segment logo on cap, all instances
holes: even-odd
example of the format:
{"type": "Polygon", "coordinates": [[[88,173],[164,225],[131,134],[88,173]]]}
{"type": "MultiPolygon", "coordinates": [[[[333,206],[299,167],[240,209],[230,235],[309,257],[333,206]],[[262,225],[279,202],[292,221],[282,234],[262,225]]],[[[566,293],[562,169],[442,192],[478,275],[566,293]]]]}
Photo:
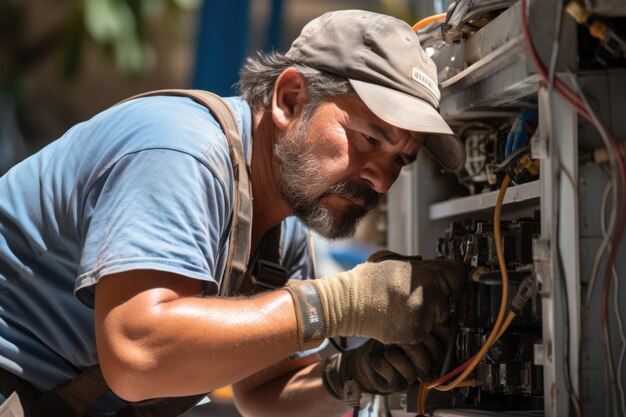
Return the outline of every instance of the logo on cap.
{"type": "Polygon", "coordinates": [[[415,67],[412,67],[412,71],[411,78],[418,83],[424,87],[439,101],[440,99],[440,93],[436,82],[430,78],[427,74],[415,67]]]}

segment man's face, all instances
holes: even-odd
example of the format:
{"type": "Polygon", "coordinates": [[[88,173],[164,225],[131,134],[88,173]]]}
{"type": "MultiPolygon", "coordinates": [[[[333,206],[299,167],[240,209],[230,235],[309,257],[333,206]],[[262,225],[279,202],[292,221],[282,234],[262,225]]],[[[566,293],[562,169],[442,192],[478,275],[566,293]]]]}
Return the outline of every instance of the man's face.
{"type": "Polygon", "coordinates": [[[312,111],[307,111],[288,129],[280,136],[274,148],[274,152],[279,170],[282,196],[296,216],[300,218],[308,227],[326,238],[340,238],[352,235],[363,216],[376,205],[398,176],[402,167],[414,161],[425,135],[396,128],[377,118],[355,95],[332,98],[312,111]]]}

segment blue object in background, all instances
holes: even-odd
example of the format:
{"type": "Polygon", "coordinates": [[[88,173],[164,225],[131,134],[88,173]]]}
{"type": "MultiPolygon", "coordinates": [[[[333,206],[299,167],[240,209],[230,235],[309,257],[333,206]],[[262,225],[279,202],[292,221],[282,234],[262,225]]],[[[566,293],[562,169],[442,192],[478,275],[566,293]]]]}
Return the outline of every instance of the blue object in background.
{"type": "Polygon", "coordinates": [[[331,257],[342,266],[346,271],[366,261],[369,256],[379,248],[365,243],[357,242],[350,240],[344,240],[346,241],[332,242],[329,249],[331,257]]]}
{"type": "Polygon", "coordinates": [[[533,132],[527,128],[527,124],[534,125],[538,124],[538,110],[534,108],[530,108],[522,111],[519,117],[513,125],[507,137],[505,156],[507,156],[519,148],[528,144],[533,132]]]}
{"type": "MultiPolygon", "coordinates": [[[[196,49],[196,59],[192,84],[192,88],[205,89],[223,96],[237,95],[237,91],[234,85],[239,81],[239,71],[247,55],[253,51],[248,51],[250,36],[250,0],[230,0],[225,2],[217,1],[204,1],[201,9],[196,49]]],[[[283,11],[283,0],[273,0],[270,5],[269,21],[266,26],[265,43],[262,49],[266,51],[278,48],[281,38],[282,17],[283,11]]]]}
{"type": "Polygon", "coordinates": [[[266,44],[263,50],[267,51],[276,50],[280,48],[282,32],[281,30],[282,26],[283,0],[273,0],[271,6],[270,20],[267,29],[266,44]]]}
{"type": "Polygon", "coordinates": [[[230,96],[235,95],[234,84],[238,81],[239,69],[246,53],[246,46],[248,41],[249,23],[248,19],[250,6],[249,0],[231,0],[227,1],[204,1],[201,11],[196,49],[196,61],[192,87],[208,90],[223,96],[230,96]]]}

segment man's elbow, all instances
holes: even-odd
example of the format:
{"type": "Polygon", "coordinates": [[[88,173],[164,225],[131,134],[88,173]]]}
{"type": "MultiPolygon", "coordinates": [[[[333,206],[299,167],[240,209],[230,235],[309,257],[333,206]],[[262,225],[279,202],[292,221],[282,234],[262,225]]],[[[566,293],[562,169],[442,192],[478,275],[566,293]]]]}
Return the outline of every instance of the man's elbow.
{"type": "Polygon", "coordinates": [[[118,396],[124,400],[131,402],[135,402],[153,398],[158,395],[154,392],[155,373],[158,367],[158,363],[148,351],[137,342],[132,343],[124,343],[124,347],[120,347],[113,349],[109,348],[103,350],[99,349],[98,353],[101,369],[105,380],[109,388],[118,396]]]}

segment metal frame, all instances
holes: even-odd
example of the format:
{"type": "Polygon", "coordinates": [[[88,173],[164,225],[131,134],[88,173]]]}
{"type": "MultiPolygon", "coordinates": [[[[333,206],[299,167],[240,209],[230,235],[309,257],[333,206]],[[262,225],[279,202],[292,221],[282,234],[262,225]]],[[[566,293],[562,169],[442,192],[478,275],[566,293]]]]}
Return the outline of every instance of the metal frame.
{"type": "Polygon", "coordinates": [[[569,398],[562,387],[566,386],[564,363],[569,350],[569,365],[574,383],[573,390],[578,393],[578,372],[580,329],[580,319],[569,320],[569,348],[564,345],[564,334],[563,291],[567,293],[570,318],[580,318],[580,292],[578,208],[577,186],[578,148],[577,118],[574,110],[558,97],[550,96],[545,88],[539,92],[539,104],[542,135],[547,142],[548,152],[541,161],[541,240],[535,244],[534,252],[536,272],[541,284],[543,323],[543,344],[535,347],[535,361],[543,366],[544,382],[545,416],[557,416],[569,415],[569,398]],[[564,281],[560,275],[559,257],[562,257],[564,281]]]}

